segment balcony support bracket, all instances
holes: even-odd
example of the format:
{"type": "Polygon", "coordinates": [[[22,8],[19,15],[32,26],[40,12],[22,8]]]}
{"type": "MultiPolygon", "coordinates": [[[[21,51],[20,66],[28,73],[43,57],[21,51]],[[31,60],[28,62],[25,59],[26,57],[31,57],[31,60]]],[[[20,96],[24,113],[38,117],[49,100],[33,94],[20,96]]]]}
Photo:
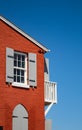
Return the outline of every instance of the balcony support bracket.
{"type": "Polygon", "coordinates": [[[54,103],[52,102],[47,108],[45,111],[45,118],[46,116],[50,110],[54,103]]]}

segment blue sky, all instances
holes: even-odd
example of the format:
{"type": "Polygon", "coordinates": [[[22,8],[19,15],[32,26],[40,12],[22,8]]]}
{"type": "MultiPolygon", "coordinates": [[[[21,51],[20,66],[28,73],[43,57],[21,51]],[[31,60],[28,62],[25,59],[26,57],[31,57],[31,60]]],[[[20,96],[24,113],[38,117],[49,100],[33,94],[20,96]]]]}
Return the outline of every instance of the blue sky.
{"type": "Polygon", "coordinates": [[[52,51],[45,55],[50,58],[50,80],[52,81],[56,81],[58,85],[58,104],[53,106],[52,108],[47,116],[47,118],[51,118],[53,122],[53,129],[51,130],[82,130],[82,1],[80,0],[40,0],[42,1],[34,0],[36,1],[30,0],[0,0],[0,14],[11,21],[13,23],[18,27],[44,45],[52,51]]]}

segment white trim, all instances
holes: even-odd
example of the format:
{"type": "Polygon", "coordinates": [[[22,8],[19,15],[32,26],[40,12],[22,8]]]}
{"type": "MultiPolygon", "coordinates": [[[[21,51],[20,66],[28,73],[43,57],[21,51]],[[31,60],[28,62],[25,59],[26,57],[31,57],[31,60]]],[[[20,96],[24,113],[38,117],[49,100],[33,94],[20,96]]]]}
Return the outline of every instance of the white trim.
{"type": "Polygon", "coordinates": [[[28,39],[33,42],[33,43],[41,48],[46,52],[51,51],[45,47],[38,42],[34,39],[25,33],[20,29],[10,22],[6,19],[4,17],[0,16],[0,19],[10,26],[21,34],[28,39]]]}
{"type": "Polygon", "coordinates": [[[30,88],[29,85],[26,85],[22,83],[18,83],[14,82],[13,81],[12,86],[16,87],[25,88],[30,88]]]}
{"type": "Polygon", "coordinates": [[[27,62],[27,53],[25,56],[25,84],[27,84],[27,74],[28,76],[27,67],[28,69],[27,62]]]}
{"type": "Polygon", "coordinates": [[[21,52],[17,51],[13,51],[17,54],[27,55],[26,54],[26,53],[21,52]]]}

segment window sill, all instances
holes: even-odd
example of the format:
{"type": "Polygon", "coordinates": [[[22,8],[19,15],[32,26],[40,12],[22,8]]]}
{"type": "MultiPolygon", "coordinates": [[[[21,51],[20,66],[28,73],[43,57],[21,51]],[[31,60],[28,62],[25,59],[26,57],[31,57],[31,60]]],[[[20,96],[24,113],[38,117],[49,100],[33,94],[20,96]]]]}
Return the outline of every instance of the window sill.
{"type": "Polygon", "coordinates": [[[25,88],[29,88],[29,85],[27,85],[20,83],[14,83],[16,82],[12,83],[12,86],[16,87],[25,88]]]}

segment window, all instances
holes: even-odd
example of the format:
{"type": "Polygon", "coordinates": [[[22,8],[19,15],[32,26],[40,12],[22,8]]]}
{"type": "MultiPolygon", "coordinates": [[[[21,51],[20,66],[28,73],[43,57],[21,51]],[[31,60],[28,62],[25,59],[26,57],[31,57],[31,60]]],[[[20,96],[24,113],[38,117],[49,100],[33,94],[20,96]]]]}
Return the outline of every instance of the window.
{"type": "Polygon", "coordinates": [[[34,53],[24,53],[15,51],[11,48],[6,48],[6,82],[10,84],[10,82],[13,86],[20,87],[29,88],[29,86],[37,86],[37,71],[36,67],[37,69],[36,58],[36,54],[34,53]]]}
{"type": "Polygon", "coordinates": [[[27,84],[27,79],[26,81],[27,77],[27,55],[23,53],[14,52],[14,82],[20,83],[24,83],[27,84]]]}
{"type": "Polygon", "coordinates": [[[0,126],[0,130],[3,130],[3,126],[0,126]]]}
{"type": "Polygon", "coordinates": [[[27,66],[28,68],[27,63],[27,54],[14,51],[14,65],[13,69],[14,73],[13,71],[14,74],[13,78],[14,76],[13,86],[17,86],[27,88],[29,87],[27,83],[27,66]]]}

